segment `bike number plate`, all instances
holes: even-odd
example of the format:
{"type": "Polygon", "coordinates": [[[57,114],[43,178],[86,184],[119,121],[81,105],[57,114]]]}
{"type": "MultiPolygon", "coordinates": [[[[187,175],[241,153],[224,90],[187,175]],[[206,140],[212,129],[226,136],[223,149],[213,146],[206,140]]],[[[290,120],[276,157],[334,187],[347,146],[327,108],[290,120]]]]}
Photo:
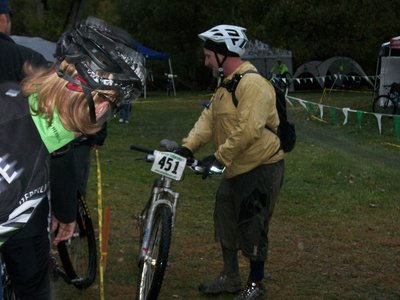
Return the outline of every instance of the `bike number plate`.
{"type": "Polygon", "coordinates": [[[181,180],[186,164],[186,158],[171,152],[165,152],[155,151],[154,154],[155,158],[152,166],[151,171],[175,180],[181,180]]]}

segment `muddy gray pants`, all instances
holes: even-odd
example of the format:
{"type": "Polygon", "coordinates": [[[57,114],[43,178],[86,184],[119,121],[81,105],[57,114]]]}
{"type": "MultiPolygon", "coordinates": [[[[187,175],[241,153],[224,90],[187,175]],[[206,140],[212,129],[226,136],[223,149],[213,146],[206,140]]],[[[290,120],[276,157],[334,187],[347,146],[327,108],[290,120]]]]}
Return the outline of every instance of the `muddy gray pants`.
{"type": "MultiPolygon", "coordinates": [[[[283,160],[276,163],[263,165],[259,166],[248,172],[229,179],[224,178],[219,187],[216,196],[216,201],[214,215],[214,219],[216,240],[220,242],[224,255],[232,256],[232,253],[236,253],[239,248],[242,251],[243,255],[254,261],[263,261],[267,258],[268,244],[268,236],[269,224],[277,200],[278,194],[283,182],[284,170],[284,162],[283,160]]],[[[237,269],[233,265],[232,270],[237,269]]]]}

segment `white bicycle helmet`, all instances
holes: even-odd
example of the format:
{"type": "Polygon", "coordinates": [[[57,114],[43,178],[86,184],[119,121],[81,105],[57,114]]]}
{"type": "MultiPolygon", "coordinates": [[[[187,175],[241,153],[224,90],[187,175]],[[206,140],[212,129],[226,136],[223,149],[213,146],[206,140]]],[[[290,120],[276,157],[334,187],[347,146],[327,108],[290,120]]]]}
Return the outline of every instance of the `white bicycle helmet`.
{"type": "Polygon", "coordinates": [[[247,43],[248,39],[245,33],[246,29],[242,27],[231,25],[218,25],[198,35],[201,40],[205,41],[210,40],[216,43],[224,43],[229,51],[238,55],[241,56],[245,53],[245,47],[247,43]]]}

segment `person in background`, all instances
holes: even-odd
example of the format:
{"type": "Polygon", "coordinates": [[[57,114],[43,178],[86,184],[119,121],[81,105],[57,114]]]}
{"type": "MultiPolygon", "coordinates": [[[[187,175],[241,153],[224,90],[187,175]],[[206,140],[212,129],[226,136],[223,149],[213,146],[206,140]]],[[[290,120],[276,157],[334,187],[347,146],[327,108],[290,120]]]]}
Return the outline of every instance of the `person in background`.
{"type": "Polygon", "coordinates": [[[121,105],[120,116],[119,122],[122,123],[129,123],[129,121],[131,110],[131,101],[129,100],[121,105]]]}
{"type": "Polygon", "coordinates": [[[289,71],[288,67],[280,58],[275,65],[272,68],[270,72],[272,74],[274,74],[280,78],[285,78],[289,71]]]}
{"type": "MultiPolygon", "coordinates": [[[[144,77],[144,57],[132,48],[133,41],[128,33],[90,16],[84,21],[61,36],[57,44],[56,61],[52,68],[37,68],[28,64],[23,67],[26,75],[20,85],[16,82],[8,82],[0,84],[0,249],[18,299],[50,299],[49,269],[50,257],[49,226],[53,232],[59,229],[52,243],[56,244],[71,237],[75,227],[75,221],[67,223],[57,217],[56,206],[50,210],[49,195],[49,182],[50,154],[82,135],[94,134],[100,130],[107,119],[113,116],[114,110],[126,99],[134,99],[140,95],[144,77]],[[53,215],[49,225],[50,211],[53,215]]],[[[64,212],[57,212],[62,216],[64,212]]]]}
{"type": "Polygon", "coordinates": [[[0,82],[11,81],[20,82],[23,78],[23,66],[26,61],[37,67],[42,66],[48,66],[49,64],[42,55],[31,49],[15,43],[10,36],[12,24],[11,19],[12,12],[8,0],[0,0],[0,82]]]}
{"type": "Polygon", "coordinates": [[[280,141],[276,134],[270,130],[266,126],[276,131],[279,123],[279,119],[275,104],[275,92],[273,86],[259,74],[246,74],[240,81],[236,89],[237,107],[233,103],[231,94],[223,85],[236,74],[241,74],[247,71],[257,69],[249,62],[244,61],[239,57],[244,53],[247,40],[244,27],[230,25],[220,25],[198,35],[204,42],[204,65],[211,69],[214,76],[219,79],[219,84],[211,100],[188,135],[182,140],[182,144],[175,152],[180,155],[189,157],[208,142],[214,142],[215,152],[201,160],[201,164],[204,168],[203,178],[206,178],[213,167],[220,169],[225,167],[224,176],[217,191],[214,214],[215,235],[221,246],[223,262],[223,270],[214,280],[200,285],[198,290],[205,295],[217,295],[223,293],[240,293],[235,299],[239,300],[250,299],[262,299],[266,292],[263,284],[265,263],[268,251],[268,228],[283,180],[284,168],[284,154],[280,147],[280,141]],[[239,248],[248,260],[250,268],[247,283],[243,289],[237,257],[239,248]]]}

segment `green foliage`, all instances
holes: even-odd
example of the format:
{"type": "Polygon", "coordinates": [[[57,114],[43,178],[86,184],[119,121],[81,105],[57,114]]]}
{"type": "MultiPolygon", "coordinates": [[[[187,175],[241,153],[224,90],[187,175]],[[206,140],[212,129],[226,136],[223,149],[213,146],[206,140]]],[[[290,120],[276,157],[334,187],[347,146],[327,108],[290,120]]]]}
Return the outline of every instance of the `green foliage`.
{"type": "MultiPolygon", "coordinates": [[[[196,37],[199,33],[218,24],[237,24],[247,28],[249,38],[262,40],[271,46],[291,50],[294,56],[294,68],[310,60],[324,60],[332,56],[340,55],[352,57],[361,65],[368,75],[374,74],[377,54],[381,43],[399,34],[400,30],[397,13],[400,9],[400,2],[388,0],[376,1],[365,0],[345,1],[329,1],[307,0],[303,1],[283,0],[279,1],[247,0],[194,1],[174,0],[97,0],[54,0],[50,1],[30,0],[10,0],[15,12],[13,20],[13,33],[20,35],[40,36],[55,41],[65,29],[71,15],[72,4],[82,4],[81,18],[92,15],[102,18],[113,24],[121,26],[131,33],[135,39],[149,47],[169,54],[173,60],[174,73],[178,74],[177,83],[180,88],[186,87],[191,89],[208,86],[210,74],[204,70],[201,48],[201,41],[196,37]]],[[[153,72],[163,80],[163,74],[169,70],[167,65],[155,63],[153,72]]]]}
{"type": "Polygon", "coordinates": [[[285,0],[276,2],[271,7],[263,23],[268,26],[264,38],[272,41],[272,45],[283,48],[292,50],[295,57],[295,66],[310,60],[323,60],[332,56],[339,55],[348,56],[353,58],[360,63],[369,74],[373,74],[377,53],[381,43],[398,34],[400,28],[394,13],[400,8],[400,4],[389,1],[327,1],[298,1],[285,0]]]}

